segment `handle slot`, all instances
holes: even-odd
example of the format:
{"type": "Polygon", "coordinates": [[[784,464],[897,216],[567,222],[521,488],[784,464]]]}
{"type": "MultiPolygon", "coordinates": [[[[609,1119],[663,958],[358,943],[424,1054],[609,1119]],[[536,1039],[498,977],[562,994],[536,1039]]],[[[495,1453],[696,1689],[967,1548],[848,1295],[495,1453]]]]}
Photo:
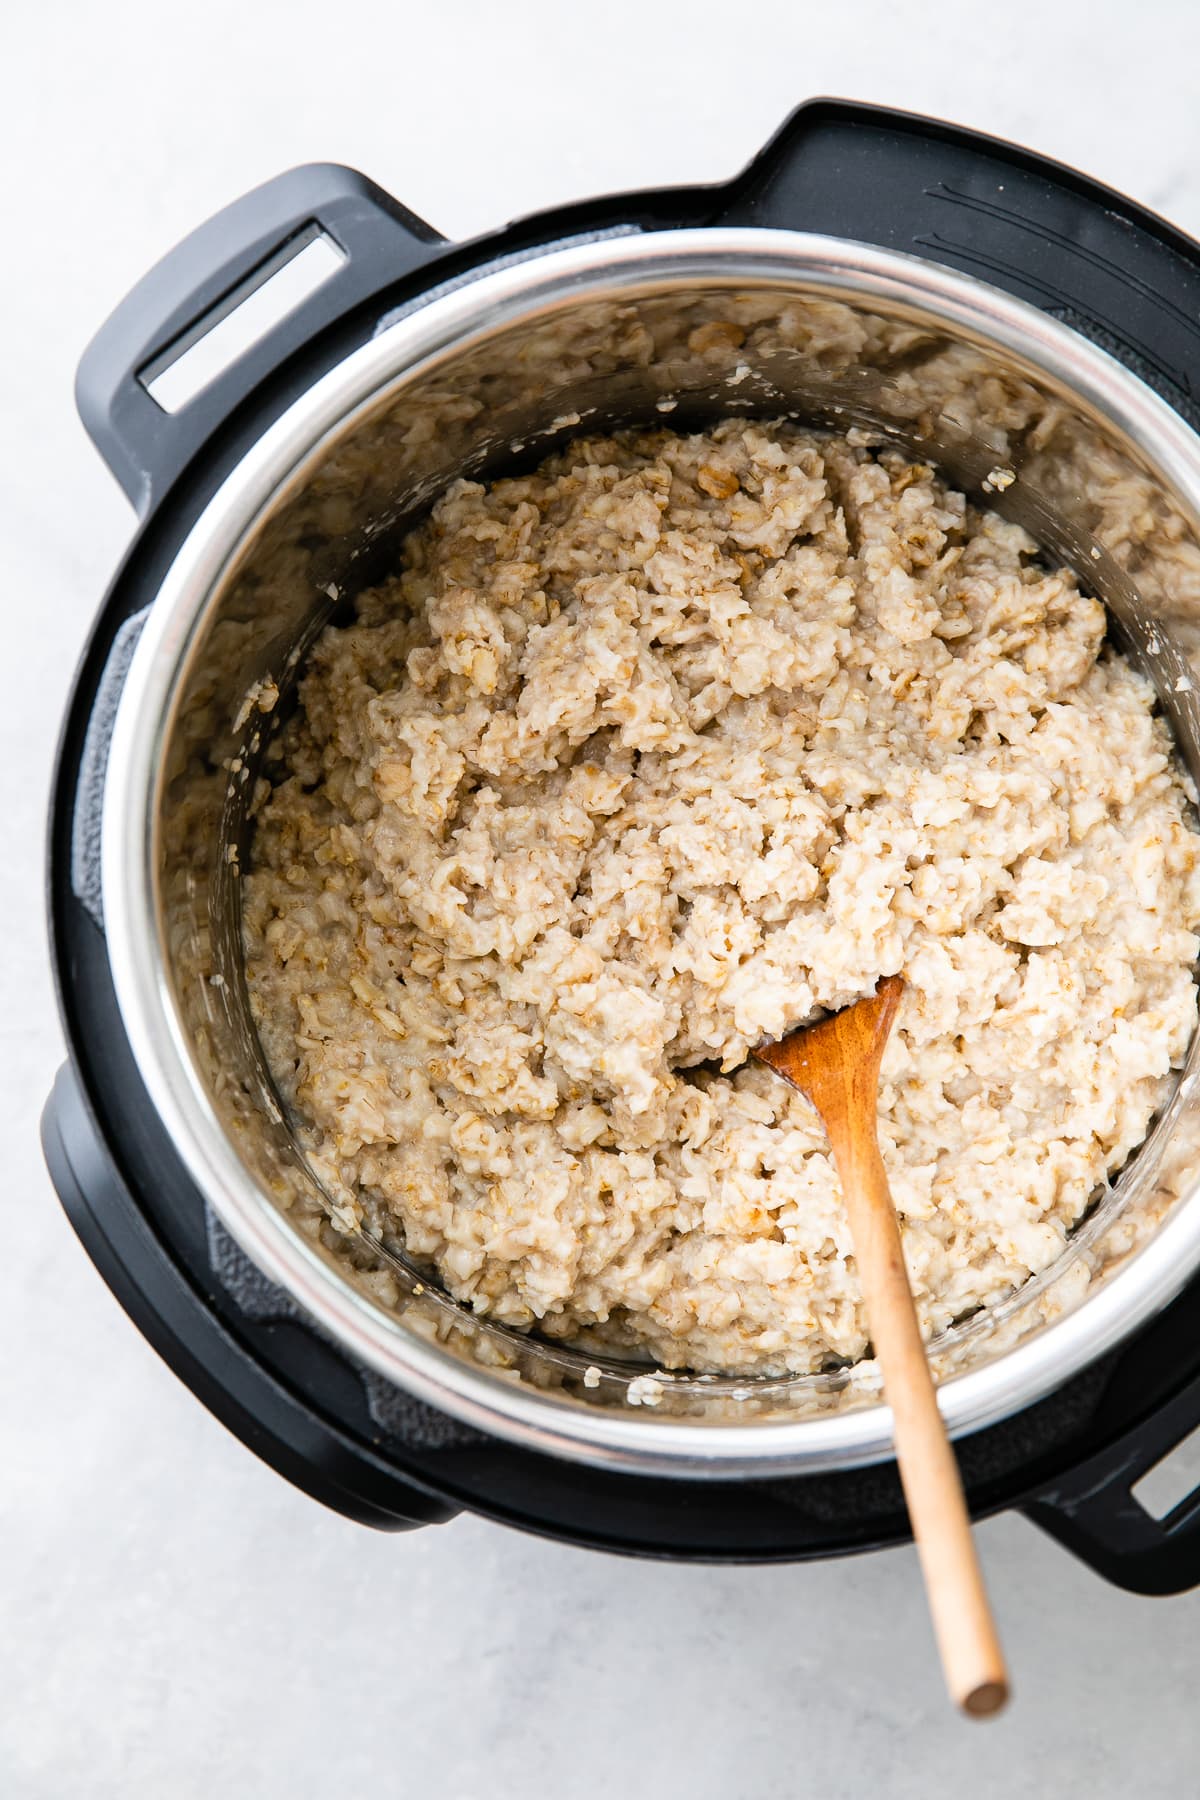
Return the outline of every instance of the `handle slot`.
{"type": "Polygon", "coordinates": [[[1200,1426],[1197,1426],[1130,1487],[1131,1495],[1149,1516],[1169,1530],[1173,1523],[1182,1522],[1186,1512],[1196,1503],[1196,1491],[1200,1484],[1200,1426]]]}
{"type": "Polygon", "coordinates": [[[345,253],[314,220],[265,261],[169,346],[137,372],[137,378],[157,405],[168,414],[178,413],[318,290],[346,260],[345,253]]]}

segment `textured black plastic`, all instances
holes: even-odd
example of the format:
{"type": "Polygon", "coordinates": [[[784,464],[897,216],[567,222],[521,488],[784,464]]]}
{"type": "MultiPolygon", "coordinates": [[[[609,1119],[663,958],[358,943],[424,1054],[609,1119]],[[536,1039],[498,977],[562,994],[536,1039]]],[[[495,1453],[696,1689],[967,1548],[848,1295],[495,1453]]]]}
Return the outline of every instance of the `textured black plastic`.
{"type": "MultiPolygon", "coordinates": [[[[121,1029],[102,932],[70,890],[70,847],[83,739],[108,649],[122,621],[151,601],[180,540],[219,480],[287,402],[362,341],[389,309],[450,276],[585,232],[725,223],[822,232],[931,258],[984,279],[1052,312],[1121,357],[1188,418],[1200,381],[1200,250],[1168,225],[1084,178],[1006,144],[926,120],[831,100],[800,108],[743,174],[727,185],[607,197],[523,220],[471,245],[449,245],[354,171],[323,166],[294,171],[225,210],[151,272],[98,335],[80,367],[79,404],[95,442],[143,513],[143,526],[96,622],[63,731],[51,821],[51,911],[56,973],[72,1061],[46,1111],[45,1144],[55,1183],[89,1253],[125,1308],[193,1391],[259,1454],[308,1493],[364,1522],[397,1528],[462,1507],[572,1541],[643,1554],[727,1560],[792,1559],[845,1553],[903,1540],[908,1530],[895,1466],[790,1481],[693,1483],[593,1471],[471,1433],[421,1431],[417,1411],[401,1409],[384,1427],[372,1413],[364,1377],[326,1338],[294,1318],[248,1317],[213,1276],[204,1204],[158,1122],[121,1029]],[[151,401],[136,376],[305,226],[316,222],[348,251],[344,269],[186,409],[168,418],[151,401]]],[[[958,1446],[973,1512],[1017,1504],[1110,1579],[1149,1592],[1171,1592],[1200,1580],[1200,1506],[1195,1495],[1159,1526],[1130,1499],[1129,1486],[1200,1419],[1200,1282],[1136,1339],[1038,1405],[958,1446]]]]}
{"type": "MultiPolygon", "coordinates": [[[[221,1325],[217,1312],[203,1303],[178,1263],[165,1253],[142,1210],[135,1205],[106,1151],[69,1064],[60,1071],[42,1118],[42,1144],[52,1179],[72,1225],[99,1272],[156,1350],[215,1416],[270,1465],[314,1498],[361,1523],[395,1531],[448,1520],[458,1508],[429,1492],[400,1480],[395,1467],[375,1466],[361,1445],[350,1445],[327,1420],[321,1420],[221,1325]]],[[[305,1348],[310,1364],[323,1350],[338,1365],[337,1353],[310,1332],[305,1348]]]]}
{"type": "Polygon", "coordinates": [[[828,233],[916,255],[958,269],[1074,323],[1085,321],[1087,332],[1134,366],[1143,378],[1191,401],[1200,383],[1200,250],[1189,238],[1119,195],[1070,170],[995,139],[917,117],[823,100],[800,109],[729,190],[720,215],[725,222],[828,233]]]}
{"type": "MultiPolygon", "coordinates": [[[[1132,1493],[1141,1478],[1191,1434],[1200,1418],[1200,1379],[1197,1375],[1131,1429],[1051,1482],[1025,1509],[1030,1518],[1108,1580],[1128,1590],[1147,1595],[1173,1595],[1200,1585],[1200,1490],[1193,1490],[1161,1519],[1153,1517],[1132,1493]]],[[[1186,1305],[1171,1321],[1187,1339],[1188,1350],[1194,1348],[1200,1305],[1194,1291],[1186,1305]]]]}

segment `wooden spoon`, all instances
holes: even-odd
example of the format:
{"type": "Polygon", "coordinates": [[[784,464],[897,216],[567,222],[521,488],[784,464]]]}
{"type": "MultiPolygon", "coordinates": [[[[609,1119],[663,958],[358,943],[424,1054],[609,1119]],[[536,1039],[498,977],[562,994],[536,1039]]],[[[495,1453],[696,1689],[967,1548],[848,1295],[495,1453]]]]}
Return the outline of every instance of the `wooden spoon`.
{"type": "Polygon", "coordinates": [[[840,1178],[871,1335],[893,1417],[895,1450],[946,1680],[953,1700],[971,1716],[996,1714],[1008,1697],[1008,1678],[974,1546],[958,1467],[942,1421],[910,1290],[898,1226],[877,1141],[876,1120],[880,1061],[904,986],[901,976],[880,980],[875,994],[751,1054],[805,1095],[823,1120],[840,1178]]]}

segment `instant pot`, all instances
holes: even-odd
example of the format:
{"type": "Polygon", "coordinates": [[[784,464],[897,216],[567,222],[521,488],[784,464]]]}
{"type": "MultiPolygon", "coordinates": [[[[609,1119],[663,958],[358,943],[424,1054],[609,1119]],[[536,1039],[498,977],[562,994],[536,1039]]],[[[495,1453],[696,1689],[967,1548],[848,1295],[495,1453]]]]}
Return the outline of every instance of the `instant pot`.
{"type": "MultiPolygon", "coordinates": [[[[1200,775],[1200,467],[1200,247],[1120,196],[1025,151],[928,120],[835,102],[804,106],[743,173],[725,185],[613,196],[532,217],[465,246],[448,242],[358,173],[326,164],[296,169],[239,200],[173,250],[120,305],[84,355],[76,392],[85,426],[140,515],[136,536],[99,614],[65,720],[52,807],[49,886],[54,959],[69,1053],[43,1116],[43,1142],[56,1189],[85,1248],[129,1315],[191,1390],[265,1461],[318,1500],[368,1525],[401,1530],[469,1511],[575,1542],[648,1555],[717,1560],[798,1560],[902,1542],[908,1526],[874,1365],[783,1381],[663,1374],[515,1334],[460,1307],[395,1243],[339,1227],[262,1059],[241,972],[238,885],[260,773],[313,636],[394,563],[405,530],[450,479],[534,464],[573,432],[653,420],[683,430],[722,415],[786,416],[900,442],[1027,527],[1107,602],[1114,637],[1154,682],[1187,767],[1200,775]],[[186,402],[169,410],[161,376],[316,241],[333,271],[186,402]]],[[[1002,1304],[957,1324],[930,1347],[974,1515],[1017,1506],[1109,1579],[1140,1592],[1176,1592],[1200,1581],[1200,1489],[1160,1520],[1132,1489],[1200,1420],[1200,1060],[1195,1048],[1146,1142],[1073,1233],[1062,1259],[1002,1304]]]]}

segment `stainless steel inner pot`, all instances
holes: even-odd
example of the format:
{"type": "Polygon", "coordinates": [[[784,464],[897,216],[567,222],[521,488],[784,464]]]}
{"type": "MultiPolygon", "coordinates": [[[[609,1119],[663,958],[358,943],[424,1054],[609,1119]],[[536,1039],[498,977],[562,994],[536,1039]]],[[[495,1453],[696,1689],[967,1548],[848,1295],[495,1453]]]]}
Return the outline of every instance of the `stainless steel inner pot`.
{"type": "MultiPolygon", "coordinates": [[[[118,1003],[148,1091],[212,1209],[248,1254],[353,1356],[450,1414],[543,1451],[610,1466],[696,1477],[797,1472],[876,1461],[890,1454],[890,1420],[873,1365],[787,1381],[668,1376],[656,1406],[631,1404],[627,1384],[643,1370],[524,1338],[471,1316],[404,1260],[402,1244],[374,1245],[339,1234],[271,1085],[248,1013],[240,955],[238,882],[257,770],[306,648],[333,610],[395,559],[398,535],[451,478],[534,461],[572,431],[638,421],[684,427],[734,412],[876,431],[914,450],[1027,527],[1107,602],[1121,644],[1153,679],[1189,770],[1200,777],[1200,520],[1200,438],[1136,376],[1069,328],[991,288],[928,262],[826,237],[725,229],[618,235],[484,268],[394,315],[270,428],[224,483],[186,538],[143,622],[111,738],[103,817],[103,909],[118,1003]]],[[[1001,1305],[959,1323],[932,1346],[943,1410],[954,1434],[984,1426],[1045,1394],[1163,1305],[1200,1263],[1198,1048],[1145,1144],[1076,1230],[1061,1260],[1001,1305]]]]}

